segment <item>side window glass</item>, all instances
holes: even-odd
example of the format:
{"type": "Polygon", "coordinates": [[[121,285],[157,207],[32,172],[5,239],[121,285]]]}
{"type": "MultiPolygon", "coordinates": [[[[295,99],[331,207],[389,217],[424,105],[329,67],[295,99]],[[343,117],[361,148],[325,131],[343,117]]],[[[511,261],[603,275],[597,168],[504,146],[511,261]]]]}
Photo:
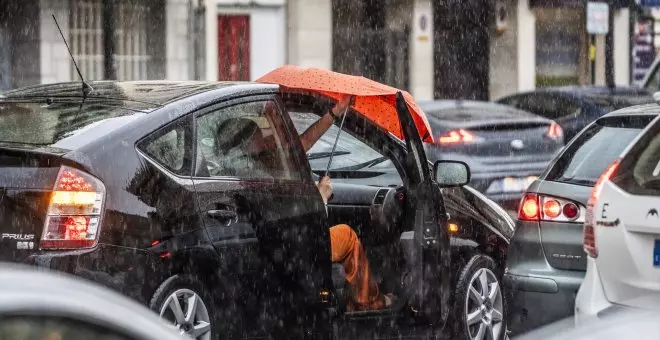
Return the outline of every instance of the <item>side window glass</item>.
{"type": "Polygon", "coordinates": [[[641,153],[637,159],[633,169],[633,176],[638,185],[648,190],[652,190],[656,193],[660,192],[660,134],[652,138],[648,145],[641,153]]]}
{"type": "Polygon", "coordinates": [[[260,101],[231,106],[214,111],[197,118],[196,122],[197,130],[197,147],[196,176],[205,177],[225,176],[246,179],[263,179],[298,180],[302,178],[291,151],[291,146],[281,117],[281,113],[274,101],[260,101]]]}
{"type": "Polygon", "coordinates": [[[134,340],[134,338],[129,337],[112,330],[94,325],[78,320],[64,318],[33,316],[15,316],[11,317],[3,317],[0,321],[0,339],[51,339],[84,340],[92,339],[103,340],[134,340]]]}
{"type": "Polygon", "coordinates": [[[644,86],[652,93],[659,91],[660,91],[660,65],[655,68],[650,72],[653,72],[648,79],[648,83],[644,86]]]}
{"type": "Polygon", "coordinates": [[[139,148],[155,161],[175,174],[189,176],[191,172],[192,140],[192,133],[190,125],[190,119],[186,117],[175,122],[157,131],[138,144],[139,148]]]}
{"type": "MultiPolygon", "coordinates": [[[[393,162],[387,157],[345,131],[342,131],[337,144],[330,169],[330,177],[335,181],[349,183],[357,180],[361,184],[367,184],[380,186],[401,185],[402,180],[393,162]]],[[[328,130],[308,151],[307,155],[312,171],[317,174],[325,173],[339,129],[337,125],[332,125],[328,130]]],[[[316,114],[305,112],[289,112],[298,134],[301,134],[319,118],[316,114]]]]}

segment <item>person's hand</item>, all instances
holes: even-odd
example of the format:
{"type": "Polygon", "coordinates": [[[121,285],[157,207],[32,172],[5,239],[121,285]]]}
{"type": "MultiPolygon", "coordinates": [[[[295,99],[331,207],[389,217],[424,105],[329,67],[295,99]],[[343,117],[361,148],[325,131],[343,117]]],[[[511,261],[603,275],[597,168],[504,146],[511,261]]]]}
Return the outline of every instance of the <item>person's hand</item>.
{"type": "Polygon", "coordinates": [[[334,107],[332,109],[333,114],[338,118],[342,118],[346,111],[347,107],[351,104],[351,100],[352,96],[348,95],[346,95],[339,100],[338,100],[334,107]]]}
{"type": "Polygon", "coordinates": [[[322,197],[325,204],[327,204],[327,203],[333,192],[332,184],[330,182],[330,178],[327,176],[323,176],[320,180],[317,185],[319,191],[322,197]]]}

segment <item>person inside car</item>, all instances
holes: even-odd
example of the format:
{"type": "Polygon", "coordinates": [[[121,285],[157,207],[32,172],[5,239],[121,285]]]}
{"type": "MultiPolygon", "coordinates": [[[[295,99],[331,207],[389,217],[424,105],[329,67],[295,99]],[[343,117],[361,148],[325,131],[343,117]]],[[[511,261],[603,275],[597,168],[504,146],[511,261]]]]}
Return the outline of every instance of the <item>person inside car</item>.
{"type": "MultiPolygon", "coordinates": [[[[378,284],[371,274],[368,260],[364,249],[356,233],[349,225],[341,224],[330,227],[331,251],[332,262],[339,263],[344,267],[345,278],[349,285],[349,294],[347,304],[347,311],[356,311],[377,310],[390,307],[394,297],[390,294],[381,294],[378,284]]],[[[276,165],[277,157],[272,157],[273,152],[277,152],[277,145],[273,144],[272,136],[266,138],[259,126],[254,120],[243,118],[226,119],[217,129],[216,151],[229,157],[220,158],[227,160],[229,164],[222,164],[221,167],[230,168],[240,171],[256,172],[260,178],[272,171],[280,171],[281,167],[276,165]],[[238,149],[245,151],[234,151],[238,149]]],[[[342,117],[350,103],[350,96],[341,100],[327,113],[299,136],[306,153],[320,137],[332,126],[334,121],[342,117]]],[[[332,186],[329,177],[325,176],[320,179],[317,186],[325,205],[332,195],[332,186]]],[[[271,103],[267,103],[263,110],[268,111],[271,103]]]]}

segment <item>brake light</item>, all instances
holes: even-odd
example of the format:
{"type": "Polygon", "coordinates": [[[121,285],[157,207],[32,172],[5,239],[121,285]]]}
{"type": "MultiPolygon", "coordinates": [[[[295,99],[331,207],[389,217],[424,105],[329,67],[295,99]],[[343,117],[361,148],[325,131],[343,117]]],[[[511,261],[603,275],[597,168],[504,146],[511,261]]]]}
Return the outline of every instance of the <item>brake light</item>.
{"type": "Polygon", "coordinates": [[[611,179],[615,174],[619,164],[620,160],[618,159],[609,166],[606,169],[599,178],[594,186],[590,197],[588,201],[585,222],[583,229],[583,249],[590,257],[595,258],[598,256],[598,251],[596,243],[594,213],[594,209],[601,192],[604,182],[611,179]]]}
{"type": "Polygon", "coordinates": [[[548,138],[557,139],[563,137],[563,130],[559,124],[553,122],[549,127],[547,133],[548,138]]]}
{"type": "Polygon", "coordinates": [[[453,130],[443,135],[438,138],[440,144],[448,144],[465,143],[469,143],[474,141],[475,139],[474,135],[467,131],[463,129],[459,129],[457,130],[453,130]]]}
{"type": "Polygon", "coordinates": [[[536,194],[526,194],[521,201],[518,215],[518,219],[520,220],[535,221],[539,220],[539,208],[538,199],[536,194]]]}
{"type": "Polygon", "coordinates": [[[90,248],[97,245],[102,207],[105,194],[105,188],[101,181],[82,171],[66,166],[61,166],[50,200],[43,232],[40,243],[41,249],[71,249],[90,248]]]}
{"type": "Polygon", "coordinates": [[[569,200],[561,198],[531,193],[526,193],[520,203],[518,220],[537,221],[568,222],[581,223],[584,219],[584,209],[578,204],[569,200]]]}

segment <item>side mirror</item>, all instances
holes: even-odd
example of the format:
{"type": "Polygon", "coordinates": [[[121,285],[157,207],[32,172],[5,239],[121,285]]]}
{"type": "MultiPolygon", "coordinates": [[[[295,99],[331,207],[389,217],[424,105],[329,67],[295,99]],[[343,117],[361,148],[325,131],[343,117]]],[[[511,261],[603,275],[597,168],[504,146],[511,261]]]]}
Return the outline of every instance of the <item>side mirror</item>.
{"type": "Polygon", "coordinates": [[[434,165],[434,173],[436,182],[442,187],[453,187],[467,185],[470,181],[470,171],[468,165],[465,163],[460,161],[444,160],[439,160],[434,165]]]}

